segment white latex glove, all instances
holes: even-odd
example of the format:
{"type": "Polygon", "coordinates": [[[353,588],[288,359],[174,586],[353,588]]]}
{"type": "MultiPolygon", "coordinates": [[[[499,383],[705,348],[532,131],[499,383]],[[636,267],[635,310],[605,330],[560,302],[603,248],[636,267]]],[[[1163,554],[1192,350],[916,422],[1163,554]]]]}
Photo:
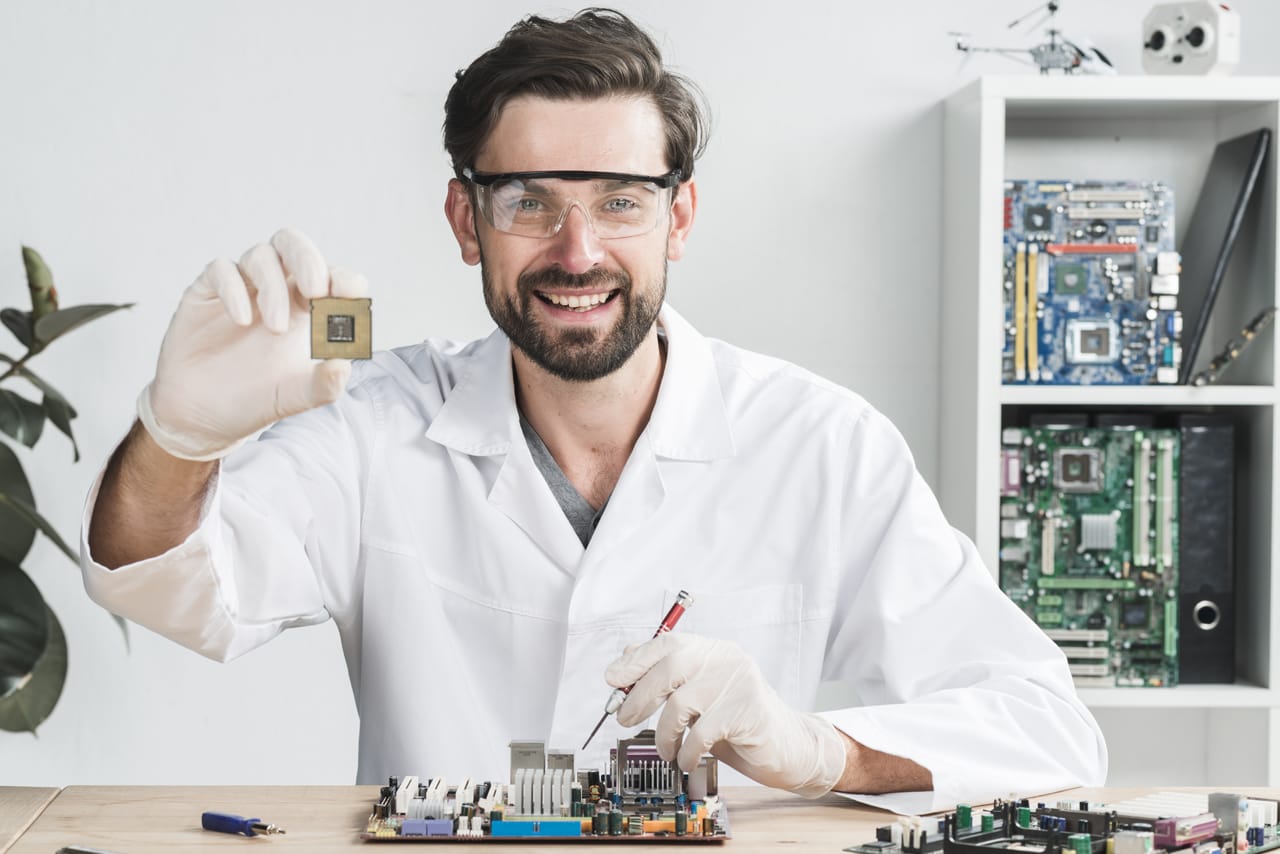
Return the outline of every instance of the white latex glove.
{"type": "Polygon", "coordinates": [[[811,798],[826,794],[838,783],[845,769],[846,749],[844,739],[832,724],[816,715],[798,712],[787,706],[766,681],[756,664],[737,644],[680,633],[664,633],[650,641],[629,647],[605,671],[608,684],[620,688],[635,684],[616,716],[620,726],[637,726],[665,703],[655,730],[658,755],[686,770],[696,767],[699,757],[706,752],[760,783],[811,798]]]}
{"type": "Polygon", "coordinates": [[[350,360],[336,358],[315,363],[310,356],[310,299],[318,297],[363,297],[368,283],[360,274],[328,266],[312,242],[297,230],[281,229],[266,243],[247,250],[236,265],[225,259],[214,260],[185,292],[163,340],[154,379],[140,394],[137,407],[140,420],[157,443],[172,456],[199,461],[219,459],[256,432],[285,417],[335,401],[342,395],[351,370],[350,360]]]}

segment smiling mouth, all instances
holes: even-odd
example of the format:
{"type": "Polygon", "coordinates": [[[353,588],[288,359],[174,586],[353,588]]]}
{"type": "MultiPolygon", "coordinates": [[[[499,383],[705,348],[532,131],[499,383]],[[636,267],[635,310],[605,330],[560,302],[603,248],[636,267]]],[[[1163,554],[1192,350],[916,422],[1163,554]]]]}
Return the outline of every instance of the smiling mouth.
{"type": "Polygon", "coordinates": [[[578,295],[550,294],[535,290],[534,292],[539,299],[548,304],[556,307],[578,312],[586,312],[613,300],[619,294],[621,290],[614,290],[604,293],[578,295]]]}

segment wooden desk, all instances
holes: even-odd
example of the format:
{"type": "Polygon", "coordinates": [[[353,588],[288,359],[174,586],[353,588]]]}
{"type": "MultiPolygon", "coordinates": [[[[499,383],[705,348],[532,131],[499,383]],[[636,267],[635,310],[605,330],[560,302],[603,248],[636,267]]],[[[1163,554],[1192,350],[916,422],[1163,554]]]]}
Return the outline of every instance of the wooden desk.
{"type": "Polygon", "coordinates": [[[60,791],[56,788],[0,787],[0,852],[5,852],[40,814],[60,791]]]}
{"type": "MultiPolygon", "coordinates": [[[[326,787],[129,787],[74,786],[64,789],[14,845],[8,854],[51,854],[63,845],[78,844],[126,854],[198,851],[306,851],[321,854],[361,850],[367,854],[428,854],[467,848],[477,851],[477,843],[363,843],[359,838],[379,789],[374,786],[326,787]],[[200,826],[200,814],[207,809],[260,818],[287,829],[286,835],[254,838],[204,831],[200,826]]],[[[839,852],[844,847],[874,838],[874,826],[890,821],[892,815],[833,796],[814,801],[767,789],[746,787],[723,790],[729,808],[733,838],[722,845],[625,844],[623,853],[640,849],[713,854],[747,854],[775,850],[839,852]]],[[[570,850],[591,854],[611,850],[609,844],[479,843],[479,847],[500,854],[570,850]]]]}
{"type": "MultiPolygon", "coordinates": [[[[503,843],[362,843],[359,838],[379,788],[374,786],[295,787],[138,787],[67,787],[41,812],[8,854],[51,854],[63,845],[78,844],[125,854],[200,851],[278,852],[285,849],[321,853],[361,850],[367,854],[426,854],[477,846],[501,854],[568,850],[594,854],[609,850],[609,844],[503,843]],[[250,838],[201,830],[200,814],[207,809],[259,818],[287,829],[284,836],[250,838]]],[[[624,850],[664,850],[687,854],[753,854],[778,851],[839,853],[844,847],[874,839],[874,827],[893,821],[893,815],[834,796],[811,801],[767,788],[725,788],[733,838],[722,844],[689,846],[655,843],[626,842],[624,850]]],[[[1088,800],[1094,803],[1121,800],[1170,787],[1082,789],[1042,796],[1039,800],[1088,800]]],[[[1231,788],[1235,791],[1276,797],[1273,790],[1231,788]]],[[[1220,787],[1178,790],[1221,791],[1220,787]]],[[[53,790],[9,790],[33,793],[53,790]]]]}

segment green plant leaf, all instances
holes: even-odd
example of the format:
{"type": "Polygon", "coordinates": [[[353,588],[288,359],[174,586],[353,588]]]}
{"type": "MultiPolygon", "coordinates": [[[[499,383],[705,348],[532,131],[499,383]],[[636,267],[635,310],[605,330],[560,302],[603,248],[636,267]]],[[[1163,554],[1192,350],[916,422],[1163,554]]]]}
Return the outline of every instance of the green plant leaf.
{"type": "Polygon", "coordinates": [[[29,675],[46,648],[48,637],[48,623],[45,617],[45,603],[37,587],[21,568],[4,560],[0,560],[0,698],[9,695],[29,675]]]}
{"type": "Polygon", "coordinates": [[[58,297],[51,272],[39,253],[29,247],[22,246],[23,259],[27,274],[29,291],[31,295],[33,317],[37,319],[58,309],[58,297]]]}
{"type": "Polygon", "coordinates": [[[73,461],[78,462],[80,458],[78,446],[73,435],[70,421],[78,415],[72,406],[59,396],[45,394],[42,401],[43,412],[56,427],[67,436],[73,446],[74,457],[73,461]]]}
{"type": "Polygon", "coordinates": [[[0,389],[0,431],[29,447],[33,446],[41,435],[45,418],[45,411],[43,407],[9,390],[0,389]]]}
{"type": "Polygon", "coordinates": [[[37,319],[34,326],[34,334],[36,341],[46,346],[57,338],[97,318],[122,309],[131,308],[133,304],[86,304],[53,311],[37,319]]]}
{"type": "Polygon", "coordinates": [[[42,515],[38,513],[32,504],[0,492],[0,506],[13,511],[28,524],[36,527],[42,532],[74,563],[79,564],[79,557],[70,548],[53,527],[42,515]]]}
{"type": "Polygon", "coordinates": [[[0,311],[0,320],[24,346],[30,348],[33,341],[31,313],[15,308],[5,308],[0,311]]]}
{"type": "MultiPolygon", "coordinates": [[[[34,541],[37,528],[24,516],[4,505],[0,505],[0,557],[16,565],[21,565],[34,541]]],[[[34,496],[21,464],[13,449],[6,443],[0,441],[0,493],[34,506],[34,496]]]]}
{"type": "Polygon", "coordinates": [[[61,626],[53,612],[46,605],[45,614],[48,624],[48,640],[44,653],[36,663],[27,682],[12,693],[0,699],[0,729],[16,732],[30,731],[34,734],[37,726],[47,719],[56,705],[65,683],[68,661],[66,638],[61,626]]]}

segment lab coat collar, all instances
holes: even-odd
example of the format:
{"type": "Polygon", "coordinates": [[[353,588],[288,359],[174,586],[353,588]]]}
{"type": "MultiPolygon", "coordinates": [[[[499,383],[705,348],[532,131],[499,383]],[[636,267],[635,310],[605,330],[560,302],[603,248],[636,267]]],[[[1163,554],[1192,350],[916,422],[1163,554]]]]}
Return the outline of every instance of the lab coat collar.
{"type": "MultiPolygon", "coordinates": [[[[667,362],[656,403],[645,432],[655,456],[687,461],[707,461],[734,456],[735,450],[716,365],[708,341],[669,305],[664,305],[658,319],[667,336],[667,362]]],[[[510,453],[513,442],[523,442],[515,399],[510,342],[499,329],[481,341],[426,434],[429,439],[472,456],[490,456],[510,453]]]]}

